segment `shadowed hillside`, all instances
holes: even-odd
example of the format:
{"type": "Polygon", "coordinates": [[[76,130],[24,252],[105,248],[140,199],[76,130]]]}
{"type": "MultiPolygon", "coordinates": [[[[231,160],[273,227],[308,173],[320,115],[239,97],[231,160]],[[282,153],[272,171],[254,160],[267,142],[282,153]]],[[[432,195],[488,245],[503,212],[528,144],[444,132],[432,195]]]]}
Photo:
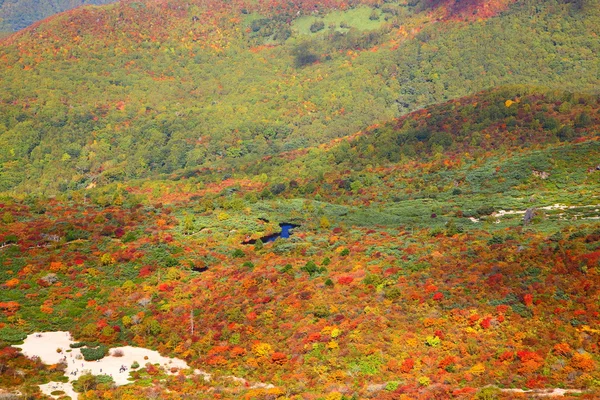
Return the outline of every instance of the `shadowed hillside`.
{"type": "Polygon", "coordinates": [[[17,31],[31,25],[36,22],[52,15],[84,5],[95,4],[93,5],[107,4],[116,0],[2,0],[0,3],[0,32],[12,32],[17,31]]]}

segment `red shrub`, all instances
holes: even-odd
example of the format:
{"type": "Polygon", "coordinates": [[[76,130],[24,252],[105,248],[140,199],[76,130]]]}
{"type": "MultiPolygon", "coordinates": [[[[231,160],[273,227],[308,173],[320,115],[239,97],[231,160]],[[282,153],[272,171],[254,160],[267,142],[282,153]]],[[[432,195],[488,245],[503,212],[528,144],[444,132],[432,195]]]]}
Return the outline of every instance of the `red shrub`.
{"type": "Polygon", "coordinates": [[[408,373],[413,369],[414,365],[415,364],[413,359],[411,358],[407,358],[402,364],[400,370],[404,373],[408,373]]]}
{"type": "Polygon", "coordinates": [[[150,266],[145,266],[141,268],[138,274],[138,277],[144,277],[148,276],[153,272],[153,268],[150,266]]]}
{"type": "Polygon", "coordinates": [[[485,329],[489,329],[491,326],[491,317],[485,317],[480,323],[481,328],[485,329]]]}
{"type": "Polygon", "coordinates": [[[271,357],[271,361],[276,364],[282,365],[283,364],[287,361],[287,357],[284,353],[280,352],[274,352],[271,357]]]}
{"type": "Polygon", "coordinates": [[[349,276],[343,276],[338,279],[338,284],[343,285],[351,284],[354,279],[353,277],[349,276]]]}

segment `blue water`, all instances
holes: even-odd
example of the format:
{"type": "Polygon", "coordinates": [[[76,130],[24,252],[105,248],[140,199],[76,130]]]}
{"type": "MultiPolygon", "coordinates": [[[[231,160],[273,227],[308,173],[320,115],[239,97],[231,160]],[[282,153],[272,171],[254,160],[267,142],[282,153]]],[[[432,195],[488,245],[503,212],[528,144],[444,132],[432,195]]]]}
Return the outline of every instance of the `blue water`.
{"type": "MultiPolygon", "coordinates": [[[[280,223],[279,225],[281,228],[281,232],[265,236],[259,239],[264,243],[274,242],[277,238],[283,238],[287,239],[293,234],[292,230],[300,226],[289,223],[280,223]]],[[[242,243],[244,244],[255,244],[257,240],[248,240],[242,243]]]]}
{"type": "Polygon", "coordinates": [[[296,227],[298,226],[296,225],[286,223],[282,223],[283,224],[280,224],[281,229],[282,229],[280,233],[272,235],[267,236],[261,239],[266,243],[269,242],[273,242],[278,238],[289,238],[292,233],[291,230],[296,227]]]}

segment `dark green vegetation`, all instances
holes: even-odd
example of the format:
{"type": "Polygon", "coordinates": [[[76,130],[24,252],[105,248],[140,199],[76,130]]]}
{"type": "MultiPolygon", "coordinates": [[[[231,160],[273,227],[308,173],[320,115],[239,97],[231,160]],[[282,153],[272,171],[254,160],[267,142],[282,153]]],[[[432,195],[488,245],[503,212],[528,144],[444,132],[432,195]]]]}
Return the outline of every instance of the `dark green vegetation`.
{"type": "Polygon", "coordinates": [[[377,10],[381,15],[380,28],[366,31],[349,8],[351,18],[329,17],[328,5],[318,12],[337,26],[302,35],[296,25],[297,9],[206,3],[177,7],[164,2],[114,4],[102,9],[87,9],[54,18],[42,25],[7,39],[0,51],[3,90],[0,99],[0,191],[41,192],[84,188],[96,181],[101,184],[196,168],[228,167],[256,161],[259,157],[324,143],[429,104],[437,103],[495,86],[512,83],[550,85],[560,89],[594,91],[598,88],[600,19],[595,4],[584,11],[569,2],[527,0],[516,4],[500,16],[467,24],[448,19],[437,22],[419,7],[392,3],[377,10]]]}
{"type": "Polygon", "coordinates": [[[36,22],[54,14],[69,10],[84,5],[94,5],[107,4],[115,0],[0,0],[0,32],[12,32],[17,31],[31,25],[36,22]]]}

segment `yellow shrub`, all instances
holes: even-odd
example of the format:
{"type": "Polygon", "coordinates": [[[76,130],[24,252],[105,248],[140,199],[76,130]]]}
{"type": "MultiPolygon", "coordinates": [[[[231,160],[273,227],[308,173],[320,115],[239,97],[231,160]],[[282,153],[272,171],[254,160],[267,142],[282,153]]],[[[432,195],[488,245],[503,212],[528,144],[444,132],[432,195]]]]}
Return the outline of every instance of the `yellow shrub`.
{"type": "Polygon", "coordinates": [[[325,398],[325,400],[340,400],[344,397],[343,396],[341,393],[337,392],[330,392],[325,398]]]}
{"type": "Polygon", "coordinates": [[[481,363],[477,363],[479,364],[475,364],[469,371],[471,374],[475,375],[479,375],[485,372],[485,366],[481,363]]]}
{"type": "Polygon", "coordinates": [[[266,343],[256,343],[252,348],[252,352],[258,357],[266,357],[270,356],[273,352],[272,346],[266,343]]]}
{"type": "Polygon", "coordinates": [[[595,362],[589,354],[586,353],[582,354],[575,354],[571,360],[570,364],[574,368],[580,370],[589,372],[595,370],[595,362]]]}

